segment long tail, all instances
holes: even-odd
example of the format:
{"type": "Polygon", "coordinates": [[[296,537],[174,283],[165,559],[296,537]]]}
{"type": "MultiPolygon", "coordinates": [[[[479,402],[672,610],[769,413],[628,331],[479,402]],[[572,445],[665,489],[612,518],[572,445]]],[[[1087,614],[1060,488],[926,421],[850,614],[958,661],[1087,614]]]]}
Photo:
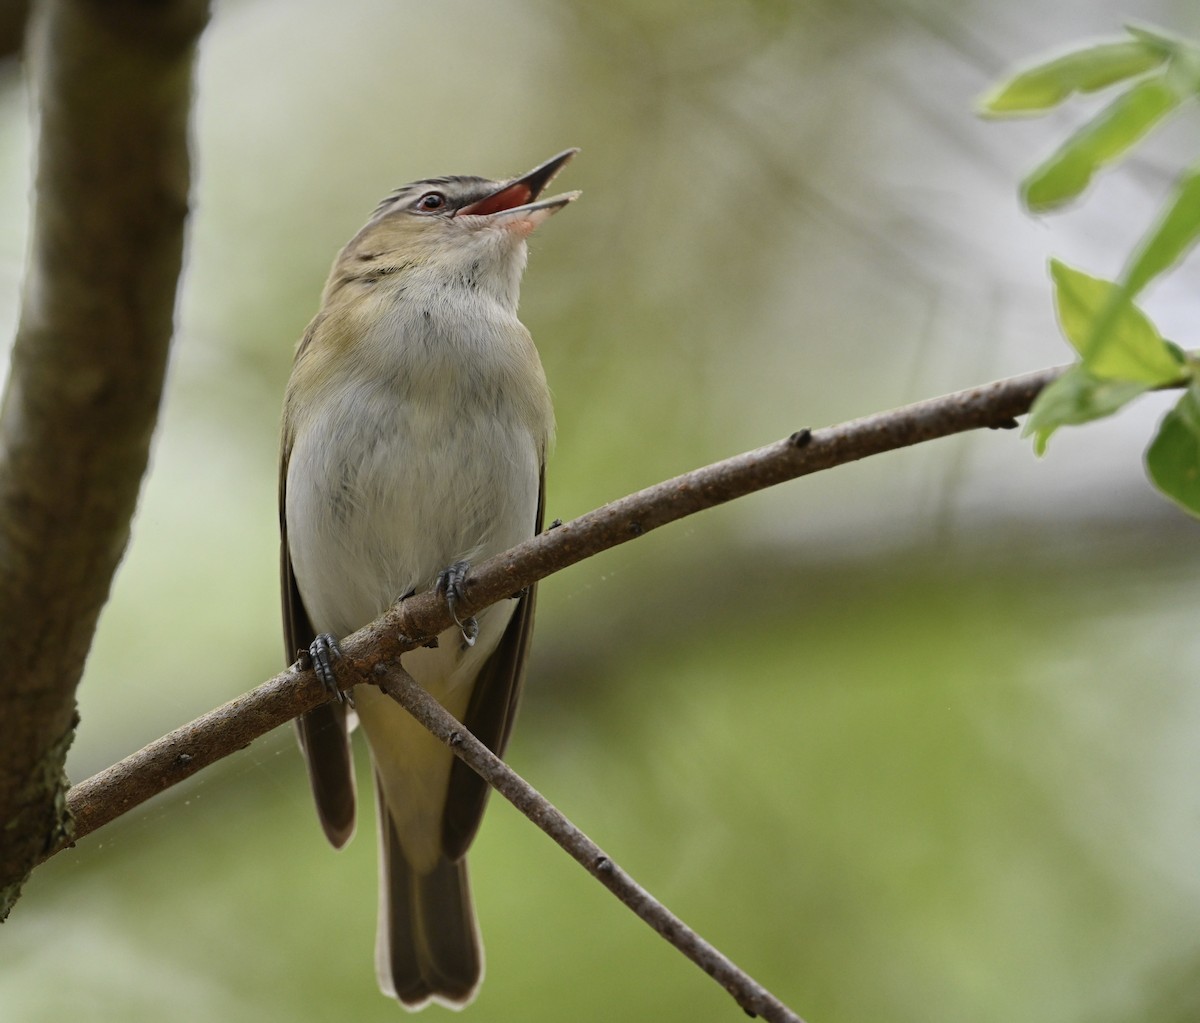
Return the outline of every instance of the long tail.
{"type": "Polygon", "coordinates": [[[434,1001],[451,1008],[462,1008],[473,999],[483,978],[483,953],[471,901],[465,858],[455,861],[441,857],[430,872],[418,874],[407,860],[377,783],[377,801],[380,841],[380,901],[376,951],[376,971],[380,988],[412,1011],[434,1001]]]}

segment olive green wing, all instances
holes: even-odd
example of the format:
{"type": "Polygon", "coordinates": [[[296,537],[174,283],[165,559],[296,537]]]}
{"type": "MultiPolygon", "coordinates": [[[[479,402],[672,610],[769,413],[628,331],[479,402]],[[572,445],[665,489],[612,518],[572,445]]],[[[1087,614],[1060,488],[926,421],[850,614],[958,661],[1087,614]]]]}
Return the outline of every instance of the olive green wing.
{"type": "MultiPolygon", "coordinates": [[[[356,795],[348,729],[346,704],[332,701],[314,709],[296,720],[297,735],[307,766],[310,783],[322,826],[329,841],[340,849],[354,832],[356,795]]],[[[290,664],[307,652],[315,634],[298,588],[290,556],[287,534],[286,509],[286,484],[292,439],[286,425],[280,460],[278,496],[281,540],[280,564],[285,660],[290,664]]]]}

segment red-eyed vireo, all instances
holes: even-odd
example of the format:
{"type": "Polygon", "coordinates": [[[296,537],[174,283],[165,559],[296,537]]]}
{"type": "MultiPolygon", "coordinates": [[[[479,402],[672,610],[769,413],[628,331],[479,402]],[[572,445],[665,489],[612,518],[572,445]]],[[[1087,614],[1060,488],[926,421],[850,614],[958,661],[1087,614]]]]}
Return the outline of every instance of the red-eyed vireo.
{"type": "MultiPolygon", "coordinates": [[[[402,596],[439,585],[452,603],[466,562],[489,557],[531,537],[542,528],[544,465],[553,430],[552,404],[537,350],[516,313],[529,233],[579,193],[538,199],[546,185],[577,150],[568,150],[520,177],[502,181],[466,176],[434,178],[403,186],[384,200],[335,260],[317,313],[299,345],[284,404],[279,488],[286,657],[308,649],[318,672],[330,680],[336,640],[369,622],[402,596]]],[[[374,768],[380,837],[380,900],[376,963],[379,985],[411,1009],[433,1001],[458,1008],[474,997],[482,976],[482,953],[468,886],[465,855],[483,815],[487,786],[393,701],[371,686],[356,686],[351,710],[336,701],[307,714],[297,724],[321,823],[331,843],[340,848],[355,830],[355,787],[347,732],[355,717],[363,725],[374,768]]],[[[402,658],[407,671],[493,750],[502,753],[511,729],[533,625],[533,589],[441,635],[437,647],[415,650],[402,658]]]]}

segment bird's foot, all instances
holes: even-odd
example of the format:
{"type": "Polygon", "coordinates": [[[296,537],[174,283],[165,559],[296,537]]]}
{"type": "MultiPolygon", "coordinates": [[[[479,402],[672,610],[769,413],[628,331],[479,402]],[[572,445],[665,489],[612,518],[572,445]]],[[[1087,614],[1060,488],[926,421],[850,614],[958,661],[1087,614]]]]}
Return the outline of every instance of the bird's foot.
{"type": "Polygon", "coordinates": [[[316,636],[307,651],[314,671],[331,696],[335,696],[341,702],[347,702],[348,694],[339,687],[333,662],[342,659],[342,651],[336,638],[327,632],[316,636]]]}
{"type": "Polygon", "coordinates": [[[479,632],[478,622],[474,616],[468,616],[465,620],[460,618],[457,612],[457,605],[465,599],[465,581],[471,565],[465,561],[458,561],[449,566],[438,575],[436,586],[437,592],[445,597],[448,608],[460,630],[465,646],[470,647],[474,646],[479,632]]]}

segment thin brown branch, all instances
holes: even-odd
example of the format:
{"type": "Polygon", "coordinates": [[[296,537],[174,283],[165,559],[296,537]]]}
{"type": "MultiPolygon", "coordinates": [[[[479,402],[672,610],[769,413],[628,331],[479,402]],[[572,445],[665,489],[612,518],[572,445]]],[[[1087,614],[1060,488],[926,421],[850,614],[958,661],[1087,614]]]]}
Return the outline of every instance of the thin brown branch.
{"type": "Polygon", "coordinates": [[[8,666],[0,696],[5,739],[0,748],[0,920],[5,916],[28,872],[68,825],[62,767],[75,723],[75,690],[99,615],[126,542],[159,405],[181,261],[189,181],[187,126],[195,45],[207,17],[207,0],[50,0],[42,5],[31,51],[39,118],[35,213],[20,318],[0,418],[0,640],[8,666]]]}
{"type": "Polygon", "coordinates": [[[776,1023],[805,1023],[800,1017],[653,897],[564,815],[456,720],[397,663],[389,668],[381,665],[375,673],[376,683],[554,841],[650,927],[721,985],[747,1014],[776,1023]]]}
{"type": "MultiPolygon", "coordinates": [[[[802,430],[777,443],[699,469],[616,501],[485,562],[469,577],[469,611],[477,611],[562,568],[680,518],[788,480],[886,451],[980,427],[1011,428],[1038,393],[1062,371],[1055,368],[946,396],[819,431],[802,430]]],[[[373,623],[344,640],[338,680],[343,689],[362,682],[380,685],[648,924],[721,984],[747,1012],[772,1020],[804,1023],[797,1015],[655,900],[549,803],[490,752],[403,671],[398,657],[449,628],[452,618],[443,600],[431,592],[402,601],[373,623]]],[[[70,790],[68,801],[78,838],[328,698],[311,672],[291,668],[242,697],[176,731],[70,790]]]]}
{"type": "MultiPolygon", "coordinates": [[[[693,471],[628,496],[548,531],[476,567],[467,580],[472,613],[561,569],[667,523],[776,484],[879,453],[978,428],[1011,426],[1015,417],[1027,411],[1037,393],[1063,370],[1049,369],[944,396],[825,429],[800,432],[774,444],[693,471]]],[[[74,837],[81,838],[134,807],[328,698],[310,672],[291,668],[251,692],[198,719],[71,789],[67,805],[75,819],[74,837]]],[[[430,591],[409,598],[343,641],[343,687],[370,680],[377,664],[389,664],[450,626],[452,619],[443,601],[430,591]]],[[[70,843],[64,838],[47,856],[70,843]]]]}
{"type": "MultiPolygon", "coordinates": [[[[74,820],[73,839],[82,838],[142,803],[223,758],[248,746],[251,742],[328,699],[328,694],[311,672],[289,668],[258,687],[149,744],[141,750],[70,788],[66,802],[74,820]]],[[[64,838],[61,845],[48,851],[46,858],[71,844],[64,838]]]]}
{"type": "MultiPolygon", "coordinates": [[[[1061,366],[999,381],[818,430],[801,430],[780,441],[686,473],[613,502],[520,545],[480,566],[468,579],[469,604],[460,609],[470,614],[559,570],[682,518],[787,481],[878,454],[978,428],[1006,429],[1016,425],[1015,418],[1027,412],[1037,394],[1066,369],[1061,366]]],[[[428,636],[445,627],[441,605],[432,594],[398,605],[396,618],[378,620],[378,638],[383,641],[394,627],[409,636],[428,636]],[[430,624],[439,624],[430,634],[430,624]]]]}

